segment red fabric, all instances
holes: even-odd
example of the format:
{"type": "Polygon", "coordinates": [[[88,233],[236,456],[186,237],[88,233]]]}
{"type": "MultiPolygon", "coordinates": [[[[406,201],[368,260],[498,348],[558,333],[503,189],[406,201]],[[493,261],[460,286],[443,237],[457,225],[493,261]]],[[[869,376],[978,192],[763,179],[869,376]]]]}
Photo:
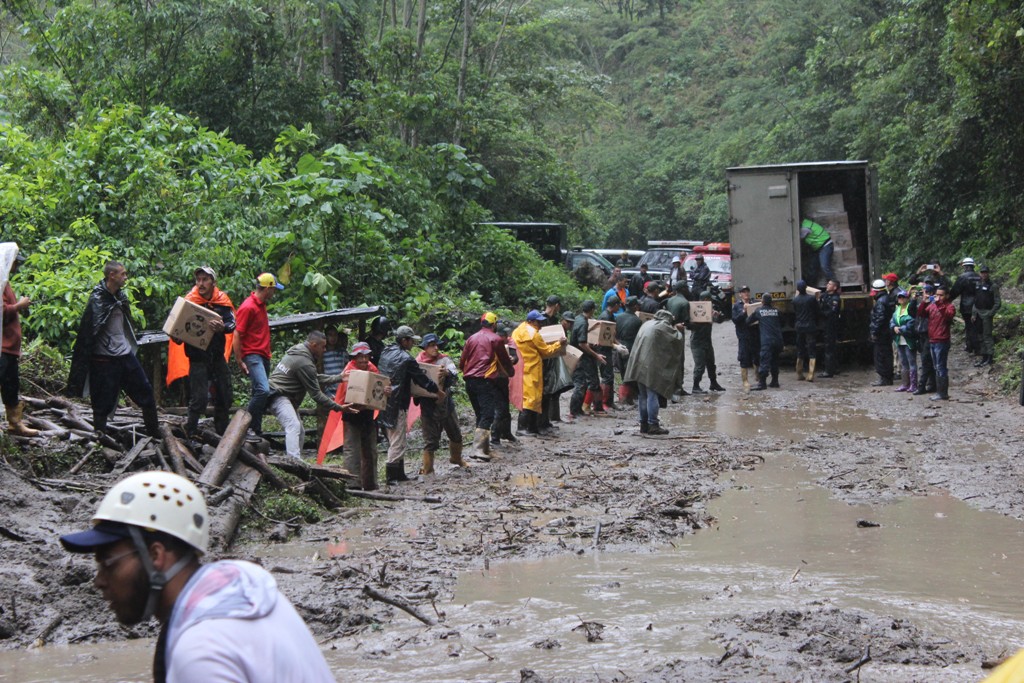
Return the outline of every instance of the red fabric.
{"type": "Polygon", "coordinates": [[[509,380],[509,393],[511,402],[518,410],[522,411],[523,401],[523,388],[524,362],[521,355],[517,355],[517,360],[515,366],[515,373],[509,380]]]}
{"type": "Polygon", "coordinates": [[[266,304],[259,299],[254,292],[240,305],[236,314],[236,332],[241,338],[241,352],[243,357],[252,354],[256,354],[269,359],[271,355],[270,330],[266,304]]]}
{"type": "Polygon", "coordinates": [[[951,323],[955,316],[955,308],[953,303],[948,301],[944,303],[932,302],[926,305],[918,315],[928,319],[928,334],[930,342],[939,342],[950,341],[950,336],[951,323]]]}
{"type": "Polygon", "coordinates": [[[8,281],[5,285],[3,293],[2,340],[2,353],[9,354],[15,356],[20,356],[22,336],[19,312],[16,307],[18,300],[8,281]]]}
{"type": "MultiPolygon", "coordinates": [[[[344,425],[341,411],[333,410],[329,412],[318,450],[317,459],[317,465],[322,464],[327,453],[340,448],[344,442],[344,425]]],[[[343,405],[347,389],[347,382],[343,382],[338,385],[334,399],[339,405],[343,405]]],[[[353,359],[343,368],[343,373],[358,369],[353,359]]],[[[371,372],[378,373],[378,368],[370,361],[367,369],[371,372]]]]}
{"type": "MultiPolygon", "coordinates": [[[[169,339],[167,370],[165,381],[167,386],[171,385],[174,381],[188,375],[190,366],[189,360],[185,353],[184,346],[169,339]]],[[[229,297],[216,287],[210,300],[206,300],[199,295],[197,286],[193,288],[184,298],[189,301],[198,305],[212,304],[226,306],[234,312],[235,308],[229,297]]],[[[230,362],[231,358],[233,341],[233,333],[225,334],[225,348],[224,355],[226,361],[230,362]]]]}

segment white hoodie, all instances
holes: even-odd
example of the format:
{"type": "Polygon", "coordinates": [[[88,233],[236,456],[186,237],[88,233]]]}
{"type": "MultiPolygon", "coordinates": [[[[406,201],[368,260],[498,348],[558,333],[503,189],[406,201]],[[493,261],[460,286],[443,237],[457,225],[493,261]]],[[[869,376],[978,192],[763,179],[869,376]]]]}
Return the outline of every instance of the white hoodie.
{"type": "Polygon", "coordinates": [[[335,679],[311,633],[288,599],[281,595],[273,577],[257,565],[241,561],[222,561],[203,566],[190,579],[176,601],[169,624],[166,653],[168,683],[280,683],[292,682],[334,683],[335,679]]]}

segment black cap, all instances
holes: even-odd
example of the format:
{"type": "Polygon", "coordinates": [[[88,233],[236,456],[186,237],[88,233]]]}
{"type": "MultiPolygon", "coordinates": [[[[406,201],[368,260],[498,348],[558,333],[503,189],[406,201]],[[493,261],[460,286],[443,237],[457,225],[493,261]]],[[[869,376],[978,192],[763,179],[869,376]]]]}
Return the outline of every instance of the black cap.
{"type": "Polygon", "coordinates": [[[561,304],[561,300],[559,296],[555,295],[552,295],[547,298],[546,303],[550,306],[557,305],[561,304]]]}
{"type": "Polygon", "coordinates": [[[745,292],[743,291],[749,292],[751,291],[749,286],[744,285],[737,291],[741,292],[745,292]]]}
{"type": "Polygon", "coordinates": [[[589,299],[582,302],[581,306],[581,310],[585,312],[593,311],[596,307],[596,303],[592,300],[589,299]]]}
{"type": "Polygon", "coordinates": [[[985,273],[990,272],[990,269],[988,265],[982,265],[979,270],[980,273],[985,273]]]}
{"type": "Polygon", "coordinates": [[[566,311],[562,313],[562,320],[572,323],[575,322],[575,317],[571,311],[566,311]]]}
{"type": "Polygon", "coordinates": [[[625,302],[627,306],[635,305],[639,305],[639,299],[636,295],[632,295],[627,297],[626,302],[625,302]]]}

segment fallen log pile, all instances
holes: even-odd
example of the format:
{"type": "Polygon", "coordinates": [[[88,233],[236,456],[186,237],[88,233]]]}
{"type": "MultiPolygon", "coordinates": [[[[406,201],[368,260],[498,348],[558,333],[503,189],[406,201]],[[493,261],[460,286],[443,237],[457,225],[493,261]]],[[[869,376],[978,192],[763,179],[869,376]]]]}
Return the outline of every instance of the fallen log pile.
{"type": "Polygon", "coordinates": [[[357,483],[357,477],[342,468],[314,466],[293,458],[267,458],[266,445],[249,442],[246,437],[251,417],[245,409],[236,410],[223,437],[208,429],[202,429],[195,440],[186,438],[181,417],[161,415],[159,439],[144,433],[142,417],[138,410],[122,408],[108,420],[106,431],[98,433],[93,429],[90,410],[62,397],[51,396],[45,399],[24,397],[32,412],[25,415],[25,421],[40,432],[36,437],[9,436],[16,442],[36,446],[47,441],[66,441],[83,447],[86,453],[67,471],[68,475],[81,475],[81,479],[35,478],[32,483],[40,489],[54,489],[102,491],[131,471],[159,469],[174,472],[195,482],[206,495],[211,515],[211,547],[222,550],[229,546],[245,511],[261,482],[275,489],[308,495],[330,510],[342,507],[344,502],[322,480],[339,480],[346,485],[357,483]],[[299,483],[290,485],[284,477],[298,478],[299,483]],[[89,475],[80,474],[88,468],[89,475]]]}

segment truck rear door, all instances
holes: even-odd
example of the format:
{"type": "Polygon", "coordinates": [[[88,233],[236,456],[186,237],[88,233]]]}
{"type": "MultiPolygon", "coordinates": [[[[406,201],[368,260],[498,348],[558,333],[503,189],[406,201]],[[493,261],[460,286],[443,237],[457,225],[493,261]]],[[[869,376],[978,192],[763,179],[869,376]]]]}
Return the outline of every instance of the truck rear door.
{"type": "Polygon", "coordinates": [[[770,292],[776,299],[789,299],[793,294],[799,270],[800,247],[795,219],[798,215],[795,173],[763,170],[727,171],[733,282],[735,287],[750,285],[753,297],[770,292]]]}

